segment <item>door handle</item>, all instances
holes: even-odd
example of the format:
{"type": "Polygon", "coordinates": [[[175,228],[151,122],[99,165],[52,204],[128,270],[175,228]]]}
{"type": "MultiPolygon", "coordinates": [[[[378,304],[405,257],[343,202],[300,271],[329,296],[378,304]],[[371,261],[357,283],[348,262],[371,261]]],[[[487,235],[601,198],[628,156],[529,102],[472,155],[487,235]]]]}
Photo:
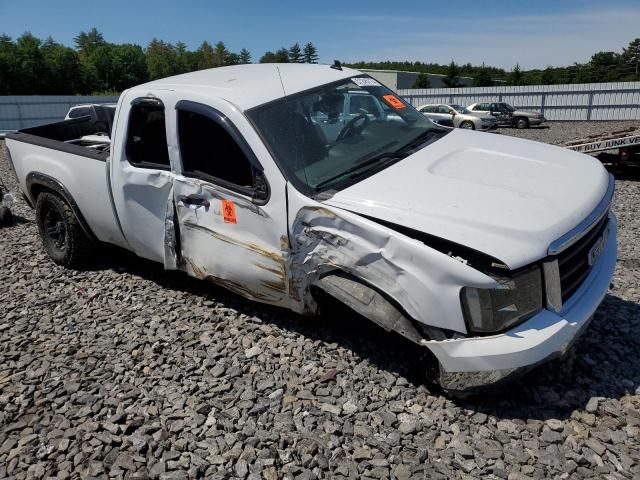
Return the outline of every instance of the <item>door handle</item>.
{"type": "Polygon", "coordinates": [[[203,206],[208,209],[210,206],[210,202],[204,198],[204,196],[197,194],[191,194],[187,196],[179,196],[178,199],[180,201],[184,204],[188,206],[194,206],[198,207],[203,206]]]}

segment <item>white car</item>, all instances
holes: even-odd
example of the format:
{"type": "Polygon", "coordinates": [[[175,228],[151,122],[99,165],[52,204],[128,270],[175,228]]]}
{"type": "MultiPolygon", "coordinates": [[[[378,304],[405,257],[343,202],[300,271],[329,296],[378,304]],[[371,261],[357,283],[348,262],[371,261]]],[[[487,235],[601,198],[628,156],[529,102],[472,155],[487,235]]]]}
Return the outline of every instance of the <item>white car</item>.
{"type": "Polygon", "coordinates": [[[497,129],[497,122],[495,118],[489,115],[479,116],[471,114],[465,107],[458,105],[434,104],[425,104],[416,109],[435,122],[446,121],[451,121],[454,127],[465,129],[478,130],[485,131],[497,129]]]}
{"type": "Polygon", "coordinates": [[[423,365],[448,390],[470,389],[497,383],[565,352],[589,322],[608,289],[616,261],[616,219],[610,210],[614,181],[598,161],[586,155],[535,142],[438,127],[384,85],[356,70],[318,65],[288,64],[255,64],[204,70],[155,81],[124,91],[119,100],[110,152],[63,142],[76,133],[71,122],[31,128],[7,136],[7,145],[22,191],[34,210],[44,248],[55,263],[71,267],[96,252],[97,242],[112,243],[175,270],[221,285],[247,298],[306,314],[316,314],[329,296],[338,300],[389,332],[396,332],[431,352],[431,363],[423,365]],[[342,111],[341,100],[357,92],[374,98],[394,115],[355,114],[333,138],[326,126],[342,111]],[[313,120],[312,112],[324,111],[327,122],[313,120]]]}

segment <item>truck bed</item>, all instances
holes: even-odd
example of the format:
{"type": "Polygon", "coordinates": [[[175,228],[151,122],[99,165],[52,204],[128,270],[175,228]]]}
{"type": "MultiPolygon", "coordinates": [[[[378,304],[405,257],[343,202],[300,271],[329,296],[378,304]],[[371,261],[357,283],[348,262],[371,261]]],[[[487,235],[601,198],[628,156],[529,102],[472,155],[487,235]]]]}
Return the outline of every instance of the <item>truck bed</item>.
{"type": "Polygon", "coordinates": [[[99,149],[92,145],[82,145],[82,138],[97,133],[87,116],[80,118],[26,129],[6,135],[6,144],[9,151],[9,157],[26,200],[35,208],[37,190],[45,187],[58,192],[63,189],[73,202],[85,221],[92,235],[101,241],[122,245],[124,242],[112,204],[108,181],[109,149],[108,136],[104,148],[99,149]]]}

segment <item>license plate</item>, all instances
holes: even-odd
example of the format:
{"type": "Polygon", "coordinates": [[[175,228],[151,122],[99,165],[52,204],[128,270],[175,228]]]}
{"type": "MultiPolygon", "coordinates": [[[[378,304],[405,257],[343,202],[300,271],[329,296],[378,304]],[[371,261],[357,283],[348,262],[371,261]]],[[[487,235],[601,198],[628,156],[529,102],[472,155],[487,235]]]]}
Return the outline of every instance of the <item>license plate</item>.
{"type": "Polygon", "coordinates": [[[596,242],[589,251],[588,256],[588,262],[589,266],[592,266],[598,257],[602,252],[604,248],[605,244],[605,237],[603,234],[596,242]]]}

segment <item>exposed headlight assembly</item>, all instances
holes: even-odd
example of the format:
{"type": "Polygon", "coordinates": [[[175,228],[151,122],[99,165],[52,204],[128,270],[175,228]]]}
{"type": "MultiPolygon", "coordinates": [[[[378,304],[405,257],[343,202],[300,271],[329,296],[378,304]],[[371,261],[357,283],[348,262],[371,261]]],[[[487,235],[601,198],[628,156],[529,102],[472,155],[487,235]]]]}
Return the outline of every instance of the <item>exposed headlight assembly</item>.
{"type": "Polygon", "coordinates": [[[471,333],[483,334],[498,333],[523,321],[535,314],[543,308],[542,276],[539,267],[509,278],[496,278],[500,286],[492,289],[482,289],[470,287],[464,287],[461,292],[462,305],[467,325],[471,333]]]}

